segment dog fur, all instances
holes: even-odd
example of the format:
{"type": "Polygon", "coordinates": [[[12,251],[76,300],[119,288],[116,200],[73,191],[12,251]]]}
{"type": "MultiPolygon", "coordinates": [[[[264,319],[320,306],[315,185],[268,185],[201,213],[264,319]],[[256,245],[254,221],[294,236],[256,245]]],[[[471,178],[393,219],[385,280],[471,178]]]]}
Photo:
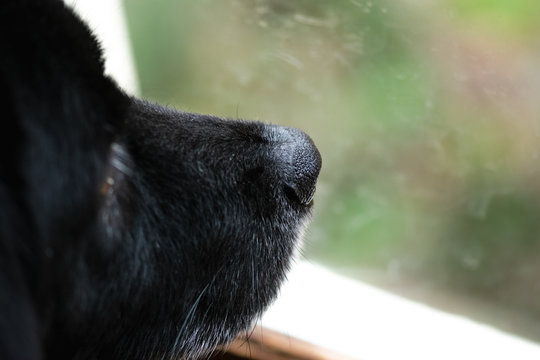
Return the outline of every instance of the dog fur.
{"type": "Polygon", "coordinates": [[[0,83],[3,114],[0,129],[0,359],[195,359],[247,330],[274,298],[290,264],[299,235],[309,216],[315,183],[321,165],[320,155],[307,135],[295,129],[176,111],[125,95],[104,73],[99,46],[86,26],[59,0],[4,0],[0,6],[0,83]]]}

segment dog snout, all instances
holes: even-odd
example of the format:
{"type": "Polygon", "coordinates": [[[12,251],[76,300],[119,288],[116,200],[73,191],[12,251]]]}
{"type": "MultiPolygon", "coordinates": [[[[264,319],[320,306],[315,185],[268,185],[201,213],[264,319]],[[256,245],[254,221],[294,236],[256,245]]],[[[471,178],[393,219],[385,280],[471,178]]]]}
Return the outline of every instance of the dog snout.
{"type": "Polygon", "coordinates": [[[301,205],[309,205],[311,202],[315,193],[316,182],[320,171],[322,162],[320,153],[309,136],[297,128],[273,126],[269,132],[270,141],[275,144],[275,150],[274,154],[278,165],[278,169],[280,177],[283,181],[283,190],[288,198],[292,201],[301,205]]]}

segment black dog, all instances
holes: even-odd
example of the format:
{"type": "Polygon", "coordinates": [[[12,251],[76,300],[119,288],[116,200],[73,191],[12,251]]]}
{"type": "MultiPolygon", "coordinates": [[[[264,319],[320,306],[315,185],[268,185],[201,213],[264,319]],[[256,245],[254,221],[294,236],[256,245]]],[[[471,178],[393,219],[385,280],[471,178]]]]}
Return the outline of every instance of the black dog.
{"type": "Polygon", "coordinates": [[[321,164],[320,155],[307,135],[295,129],[178,112],[126,96],[109,78],[105,77],[99,47],[86,26],[59,0],[4,0],[0,6],[0,79],[2,115],[0,135],[0,359],[114,359],[197,358],[246,330],[275,297],[310,211],[314,188],[321,164]]]}

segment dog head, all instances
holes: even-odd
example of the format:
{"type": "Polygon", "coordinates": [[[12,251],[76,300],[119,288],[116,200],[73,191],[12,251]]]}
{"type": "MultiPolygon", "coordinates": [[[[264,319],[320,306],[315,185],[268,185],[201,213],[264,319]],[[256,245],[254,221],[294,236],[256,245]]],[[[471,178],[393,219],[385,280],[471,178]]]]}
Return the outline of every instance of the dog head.
{"type": "MultiPolygon", "coordinates": [[[[109,251],[117,254],[140,248],[139,260],[129,272],[134,278],[126,282],[137,286],[139,307],[150,309],[148,322],[159,320],[174,338],[173,352],[194,353],[210,344],[225,343],[249,325],[274,298],[288,268],[309,214],[320,164],[320,156],[309,137],[299,130],[253,122],[228,120],[202,115],[182,113],[133,99],[126,119],[112,144],[104,183],[106,189],[100,214],[106,244],[102,244],[103,249],[115,244],[109,251]]],[[[140,319],[141,314],[133,313],[127,317],[140,319]]],[[[141,331],[139,324],[129,327],[141,331]]]]}
{"type": "Polygon", "coordinates": [[[5,284],[0,281],[8,302],[17,282],[28,300],[13,311],[32,315],[27,330],[35,340],[35,350],[53,358],[137,358],[168,357],[195,358],[230,340],[251,325],[277,294],[310,213],[321,157],[309,137],[297,129],[181,112],[127,96],[103,73],[100,50],[87,27],[59,1],[9,1],[3,5],[3,38],[7,48],[0,79],[8,93],[3,101],[19,144],[12,150],[18,161],[2,157],[3,172],[11,174],[0,181],[0,192],[11,192],[11,200],[1,206],[16,222],[0,227],[3,245],[12,249],[2,271],[18,268],[5,284]],[[31,250],[20,255],[19,247],[31,250]]]}

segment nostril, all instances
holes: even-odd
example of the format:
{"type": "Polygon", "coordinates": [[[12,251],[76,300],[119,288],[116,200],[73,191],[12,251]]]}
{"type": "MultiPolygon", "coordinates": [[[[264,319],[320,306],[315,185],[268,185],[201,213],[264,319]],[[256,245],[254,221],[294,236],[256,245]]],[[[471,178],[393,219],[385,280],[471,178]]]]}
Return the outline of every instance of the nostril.
{"type": "Polygon", "coordinates": [[[312,202],[315,192],[315,186],[313,182],[313,186],[305,188],[306,189],[298,188],[297,186],[289,184],[284,184],[283,188],[285,195],[292,201],[298,203],[302,205],[308,205],[312,202]]]}
{"type": "Polygon", "coordinates": [[[283,190],[285,194],[290,200],[295,202],[300,203],[302,202],[295,189],[293,186],[286,184],[283,186],[283,190]]]}

